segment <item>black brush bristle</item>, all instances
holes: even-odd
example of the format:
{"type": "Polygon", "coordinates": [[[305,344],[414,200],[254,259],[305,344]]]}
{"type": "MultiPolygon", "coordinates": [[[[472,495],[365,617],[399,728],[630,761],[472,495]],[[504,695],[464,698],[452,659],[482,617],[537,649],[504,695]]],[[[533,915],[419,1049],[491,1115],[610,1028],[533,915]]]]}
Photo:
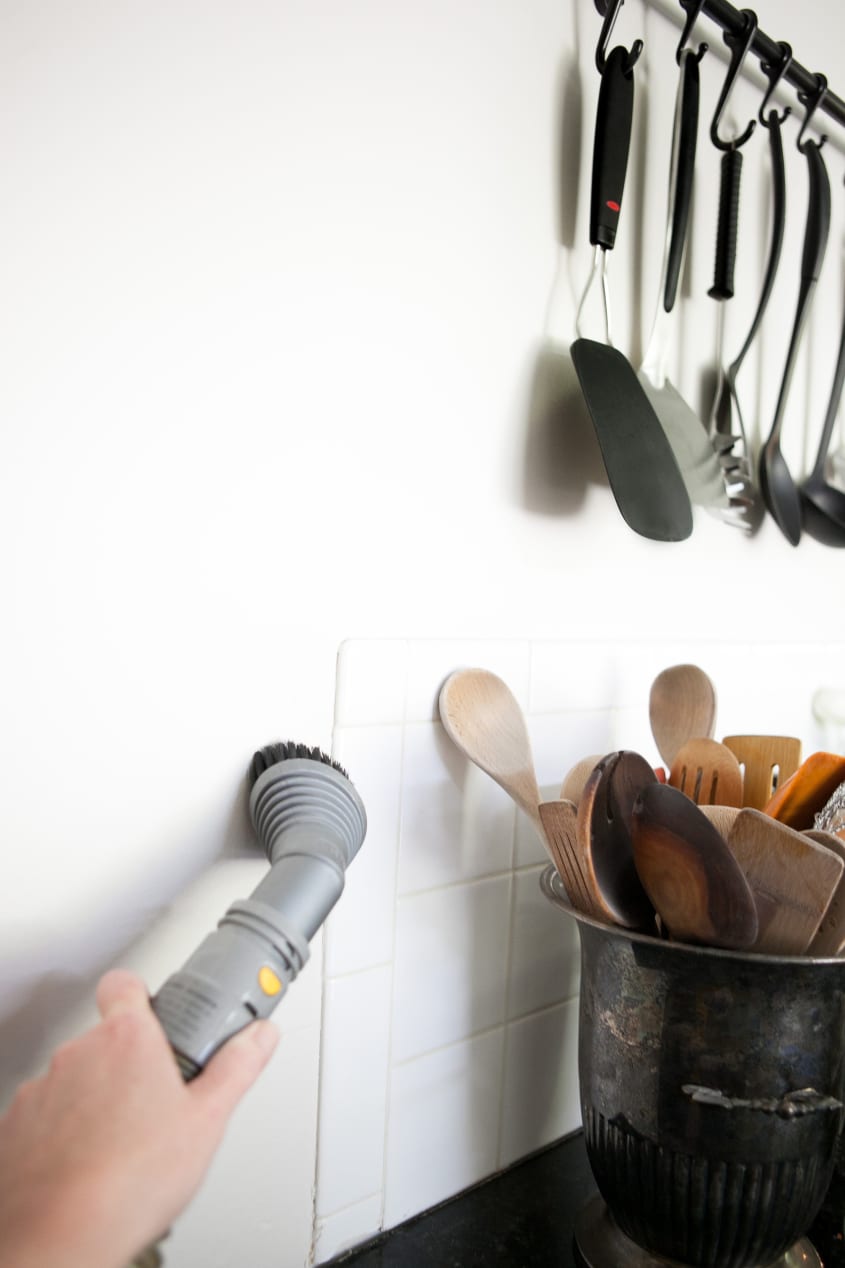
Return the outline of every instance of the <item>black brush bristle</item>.
{"type": "Polygon", "coordinates": [[[249,770],[250,786],[254,784],[261,774],[270,767],[278,763],[295,758],[303,758],[321,762],[340,772],[345,778],[349,777],[346,770],[318,747],[290,741],[284,741],[265,746],[254,754],[249,770]]]}

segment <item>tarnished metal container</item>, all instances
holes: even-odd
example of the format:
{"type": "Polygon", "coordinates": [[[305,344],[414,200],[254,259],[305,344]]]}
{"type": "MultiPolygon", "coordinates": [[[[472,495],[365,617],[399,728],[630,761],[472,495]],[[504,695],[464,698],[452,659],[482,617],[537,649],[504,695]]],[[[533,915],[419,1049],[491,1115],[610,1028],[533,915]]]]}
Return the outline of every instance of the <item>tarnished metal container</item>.
{"type": "Polygon", "coordinates": [[[579,1077],[585,1142],[597,1186],[619,1230],[637,1246],[677,1263],[702,1268],[758,1268],[777,1262],[810,1227],[828,1188],[844,1112],[845,960],[763,956],[673,943],[608,926],[572,911],[554,868],[543,875],[543,891],[578,921],[581,950],[579,1077]]]}

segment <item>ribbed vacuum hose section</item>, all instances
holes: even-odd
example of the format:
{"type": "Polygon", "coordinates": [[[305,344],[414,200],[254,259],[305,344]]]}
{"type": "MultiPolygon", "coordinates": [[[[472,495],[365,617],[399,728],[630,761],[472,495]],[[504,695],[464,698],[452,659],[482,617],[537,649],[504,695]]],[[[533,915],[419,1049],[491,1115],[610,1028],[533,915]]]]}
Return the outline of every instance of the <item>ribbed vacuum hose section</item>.
{"type": "Polygon", "coordinates": [[[319,834],[321,855],[332,859],[341,870],[345,870],[360,847],[366,831],[366,815],[361,799],[348,779],[332,767],[306,759],[293,759],[272,765],[257,779],[250,796],[250,813],[257,833],[271,862],[276,862],[275,843],[281,837],[281,853],[295,847],[313,832],[319,834]]]}

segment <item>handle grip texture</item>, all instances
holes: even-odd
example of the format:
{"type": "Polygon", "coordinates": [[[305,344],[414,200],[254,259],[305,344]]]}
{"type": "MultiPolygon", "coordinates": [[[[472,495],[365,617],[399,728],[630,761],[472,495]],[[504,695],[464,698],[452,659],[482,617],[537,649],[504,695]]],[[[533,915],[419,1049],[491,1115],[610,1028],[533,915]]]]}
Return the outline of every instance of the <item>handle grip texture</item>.
{"type": "Polygon", "coordinates": [[[734,296],[734,275],[741,176],[743,157],[739,148],[724,153],[721,163],[720,194],[714,278],[713,284],[708,293],[713,299],[726,300],[734,296]]]}
{"type": "Polygon", "coordinates": [[[663,299],[664,310],[669,313],[674,306],[684,254],[692,193],[697,140],[700,92],[699,61],[687,51],[684,55],[681,85],[681,104],[671,231],[663,299]]]}
{"type": "Polygon", "coordinates": [[[828,240],[831,214],[831,195],[829,177],[820,152],[821,146],[813,142],[806,142],[803,151],[808,161],[809,189],[806,227],[802,259],[801,278],[805,281],[817,281],[820,274],[828,240]]]}
{"type": "Polygon", "coordinates": [[[615,241],[626,176],[633,115],[634,86],[633,69],[626,68],[629,53],[623,46],[616,46],[609,55],[601,78],[594,137],[590,221],[590,243],[611,250],[615,241]]]}

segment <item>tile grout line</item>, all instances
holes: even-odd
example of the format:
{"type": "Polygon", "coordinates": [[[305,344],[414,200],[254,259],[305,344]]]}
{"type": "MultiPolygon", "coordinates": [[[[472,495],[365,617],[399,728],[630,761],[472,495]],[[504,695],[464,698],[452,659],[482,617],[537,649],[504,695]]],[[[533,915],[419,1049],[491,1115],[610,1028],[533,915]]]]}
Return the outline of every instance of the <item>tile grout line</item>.
{"type": "Polygon", "coordinates": [[[410,642],[406,641],[405,677],[403,699],[399,767],[399,803],[397,809],[392,907],[390,982],[387,1022],[386,1074],[384,1092],[384,1121],[382,1145],[382,1167],[381,1178],[379,1230],[384,1230],[386,1219],[386,1206],[388,1147],[390,1127],[390,1110],[393,1080],[393,1023],[395,1011],[396,970],[396,932],[398,912],[400,855],[405,799],[405,781],[407,720],[410,673],[410,642]]]}

